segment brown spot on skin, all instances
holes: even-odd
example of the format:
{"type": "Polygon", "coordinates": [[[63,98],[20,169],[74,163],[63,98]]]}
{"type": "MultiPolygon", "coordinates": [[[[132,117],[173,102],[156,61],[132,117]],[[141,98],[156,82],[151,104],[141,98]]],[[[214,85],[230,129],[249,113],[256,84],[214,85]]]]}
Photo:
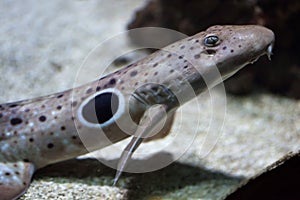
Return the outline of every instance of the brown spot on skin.
{"type": "Polygon", "coordinates": [[[60,94],[56,97],[59,98],[63,97],[64,94],[60,94]]]}
{"type": "Polygon", "coordinates": [[[16,176],[17,175],[19,175],[21,174],[17,171],[15,171],[16,176]]]}
{"type": "Polygon", "coordinates": [[[39,117],[39,121],[41,122],[45,122],[46,120],[46,116],[43,115],[39,117]]]}
{"type": "Polygon", "coordinates": [[[226,50],[228,48],[225,46],[221,49],[226,50]]]}
{"type": "Polygon", "coordinates": [[[168,72],[173,73],[175,71],[172,69],[168,72]]]}
{"type": "Polygon", "coordinates": [[[109,83],[110,85],[114,85],[116,83],[116,79],[115,78],[111,78],[113,79],[110,79],[109,83]]]}
{"type": "Polygon", "coordinates": [[[239,48],[241,48],[241,45],[238,45],[239,48]]]}
{"type": "Polygon", "coordinates": [[[100,91],[101,89],[100,85],[99,87],[98,85],[96,88],[96,91],[100,91]]]}
{"type": "Polygon", "coordinates": [[[183,67],[184,69],[188,68],[188,65],[187,65],[183,67]]]}
{"type": "Polygon", "coordinates": [[[14,126],[22,123],[22,119],[20,118],[12,118],[10,121],[11,125],[13,125],[14,126]]]}
{"type": "Polygon", "coordinates": [[[152,66],[154,67],[158,66],[158,63],[156,63],[152,66]]]}
{"type": "Polygon", "coordinates": [[[182,59],[183,59],[183,56],[180,56],[177,58],[182,59]]]}
{"type": "Polygon", "coordinates": [[[193,50],[194,48],[195,47],[190,47],[190,50],[193,50]]]}
{"type": "Polygon", "coordinates": [[[10,176],[11,174],[9,172],[5,172],[5,176],[10,176]]]}
{"type": "Polygon", "coordinates": [[[198,54],[194,55],[195,60],[196,59],[199,59],[201,57],[200,54],[198,54]]]}
{"type": "Polygon", "coordinates": [[[23,111],[28,112],[31,110],[28,108],[23,111]]]}
{"type": "Polygon", "coordinates": [[[62,106],[57,106],[57,110],[61,110],[62,106]]]}
{"type": "Polygon", "coordinates": [[[185,45],[183,45],[179,48],[182,49],[186,48],[185,47],[185,45]]]}
{"type": "Polygon", "coordinates": [[[155,72],[154,75],[155,76],[159,73],[157,72],[155,72]]]}
{"type": "Polygon", "coordinates": [[[90,88],[86,91],[86,94],[90,94],[93,90],[94,89],[90,88]]]}
{"type": "Polygon", "coordinates": [[[45,105],[42,105],[41,108],[45,108],[45,105]]]}
{"type": "Polygon", "coordinates": [[[77,105],[77,101],[73,101],[71,105],[73,106],[71,107],[75,107],[77,105]]]}
{"type": "Polygon", "coordinates": [[[235,51],[232,49],[229,51],[232,53],[235,51]]]}
{"type": "Polygon", "coordinates": [[[168,54],[167,58],[168,57],[169,59],[172,55],[173,54],[168,54]]]}
{"type": "Polygon", "coordinates": [[[130,75],[132,77],[136,76],[137,75],[137,71],[135,70],[131,72],[130,75]]]}

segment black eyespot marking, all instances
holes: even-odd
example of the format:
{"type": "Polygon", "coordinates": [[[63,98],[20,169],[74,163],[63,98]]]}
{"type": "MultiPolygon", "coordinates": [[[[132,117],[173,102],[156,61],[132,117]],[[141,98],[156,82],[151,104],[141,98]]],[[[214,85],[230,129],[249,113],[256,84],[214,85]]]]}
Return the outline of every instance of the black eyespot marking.
{"type": "Polygon", "coordinates": [[[39,117],[39,121],[42,122],[46,121],[46,116],[43,116],[43,115],[39,117]]]}
{"type": "Polygon", "coordinates": [[[232,53],[235,51],[232,49],[229,51],[232,53]]]}
{"type": "Polygon", "coordinates": [[[220,42],[219,38],[218,37],[214,35],[210,35],[210,36],[205,37],[203,41],[204,45],[208,47],[213,47],[219,44],[220,42]]]}
{"type": "Polygon", "coordinates": [[[63,131],[67,129],[66,128],[65,126],[61,126],[61,130],[63,131]]]}
{"type": "Polygon", "coordinates": [[[48,148],[50,149],[54,147],[54,144],[52,143],[48,143],[47,148],[48,148]]]}
{"type": "Polygon", "coordinates": [[[119,103],[119,101],[118,96],[113,93],[109,92],[105,93],[103,93],[98,95],[94,98],[89,101],[83,108],[82,111],[82,115],[84,119],[91,123],[97,123],[101,124],[111,119],[118,109],[119,103]]]}
{"type": "Polygon", "coordinates": [[[19,105],[17,104],[13,104],[9,105],[10,108],[17,107],[19,105]]]}
{"type": "Polygon", "coordinates": [[[158,66],[158,63],[156,63],[152,66],[154,67],[158,66]]]}
{"type": "Polygon", "coordinates": [[[225,46],[221,49],[226,50],[228,48],[225,46]]]}
{"type": "Polygon", "coordinates": [[[33,138],[29,138],[29,141],[32,142],[35,140],[33,138]]]}
{"type": "Polygon", "coordinates": [[[11,125],[14,125],[12,126],[17,125],[22,123],[22,119],[20,118],[12,118],[10,121],[11,125]]]}

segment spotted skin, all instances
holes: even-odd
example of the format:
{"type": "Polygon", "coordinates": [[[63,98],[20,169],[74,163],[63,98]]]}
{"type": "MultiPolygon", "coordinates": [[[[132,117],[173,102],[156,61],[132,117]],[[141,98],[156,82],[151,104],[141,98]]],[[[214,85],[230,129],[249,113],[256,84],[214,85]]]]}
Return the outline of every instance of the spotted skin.
{"type": "MultiPolygon", "coordinates": [[[[168,114],[167,122],[163,129],[154,138],[164,137],[171,127],[175,110],[184,102],[189,101],[192,97],[185,92],[191,87],[197,96],[207,88],[201,75],[207,75],[212,67],[217,67],[223,79],[227,78],[239,69],[264,54],[270,55],[274,38],[272,31],[260,26],[247,25],[249,26],[214,26],[191,37],[186,38],[168,46],[137,62],[97,80],[79,87],[62,92],[38,98],[0,105],[0,196],[2,200],[15,199],[24,193],[30,182],[33,171],[46,165],[79,156],[93,150],[100,149],[130,136],[125,131],[133,133],[138,129],[137,125],[142,121],[148,126],[157,125],[141,119],[148,119],[145,115],[147,109],[155,104],[163,105],[168,114]],[[116,97],[116,111],[110,109],[113,97],[116,97]],[[125,124],[126,131],[120,128],[120,124],[125,124]],[[100,129],[104,132],[104,136],[99,136],[100,129]],[[92,107],[96,106],[97,110],[91,113],[92,107]],[[125,108],[129,110],[130,116],[124,112],[125,108]],[[178,96],[183,97],[182,101],[178,102],[178,96]],[[87,141],[89,143],[88,147],[84,145],[87,141]]],[[[121,158],[121,164],[124,168],[127,159],[121,158]]],[[[211,86],[223,80],[213,80],[211,86]]],[[[161,111],[157,110],[158,116],[161,116],[161,111]]]]}

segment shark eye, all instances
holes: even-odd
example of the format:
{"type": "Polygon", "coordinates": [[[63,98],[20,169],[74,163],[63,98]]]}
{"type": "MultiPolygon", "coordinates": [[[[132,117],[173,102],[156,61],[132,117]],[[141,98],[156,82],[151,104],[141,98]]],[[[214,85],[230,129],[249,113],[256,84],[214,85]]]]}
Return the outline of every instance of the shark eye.
{"type": "Polygon", "coordinates": [[[219,44],[220,42],[219,38],[218,37],[214,35],[210,35],[210,36],[205,37],[203,41],[205,46],[209,47],[213,47],[219,44]]]}

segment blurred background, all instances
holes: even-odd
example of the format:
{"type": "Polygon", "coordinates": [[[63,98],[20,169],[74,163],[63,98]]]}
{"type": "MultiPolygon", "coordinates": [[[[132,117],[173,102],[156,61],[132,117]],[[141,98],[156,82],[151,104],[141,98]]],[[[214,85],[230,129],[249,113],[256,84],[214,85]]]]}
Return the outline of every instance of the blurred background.
{"type": "MultiPolygon", "coordinates": [[[[150,0],[147,5],[136,12],[135,16],[128,25],[128,29],[147,26],[155,26],[168,28],[177,30],[188,35],[192,35],[212,25],[218,24],[222,25],[229,24],[258,24],[269,28],[275,32],[276,40],[272,58],[272,62],[268,62],[267,59],[261,59],[252,66],[247,67],[240,71],[238,76],[234,76],[230,80],[226,81],[226,88],[228,92],[235,94],[245,94],[262,89],[267,90],[273,93],[299,99],[300,97],[300,54],[300,28],[299,24],[300,14],[300,1],[296,0],[229,0],[225,1],[217,0],[150,0]]],[[[132,42],[139,42],[138,38],[132,38],[132,42]]]]}

